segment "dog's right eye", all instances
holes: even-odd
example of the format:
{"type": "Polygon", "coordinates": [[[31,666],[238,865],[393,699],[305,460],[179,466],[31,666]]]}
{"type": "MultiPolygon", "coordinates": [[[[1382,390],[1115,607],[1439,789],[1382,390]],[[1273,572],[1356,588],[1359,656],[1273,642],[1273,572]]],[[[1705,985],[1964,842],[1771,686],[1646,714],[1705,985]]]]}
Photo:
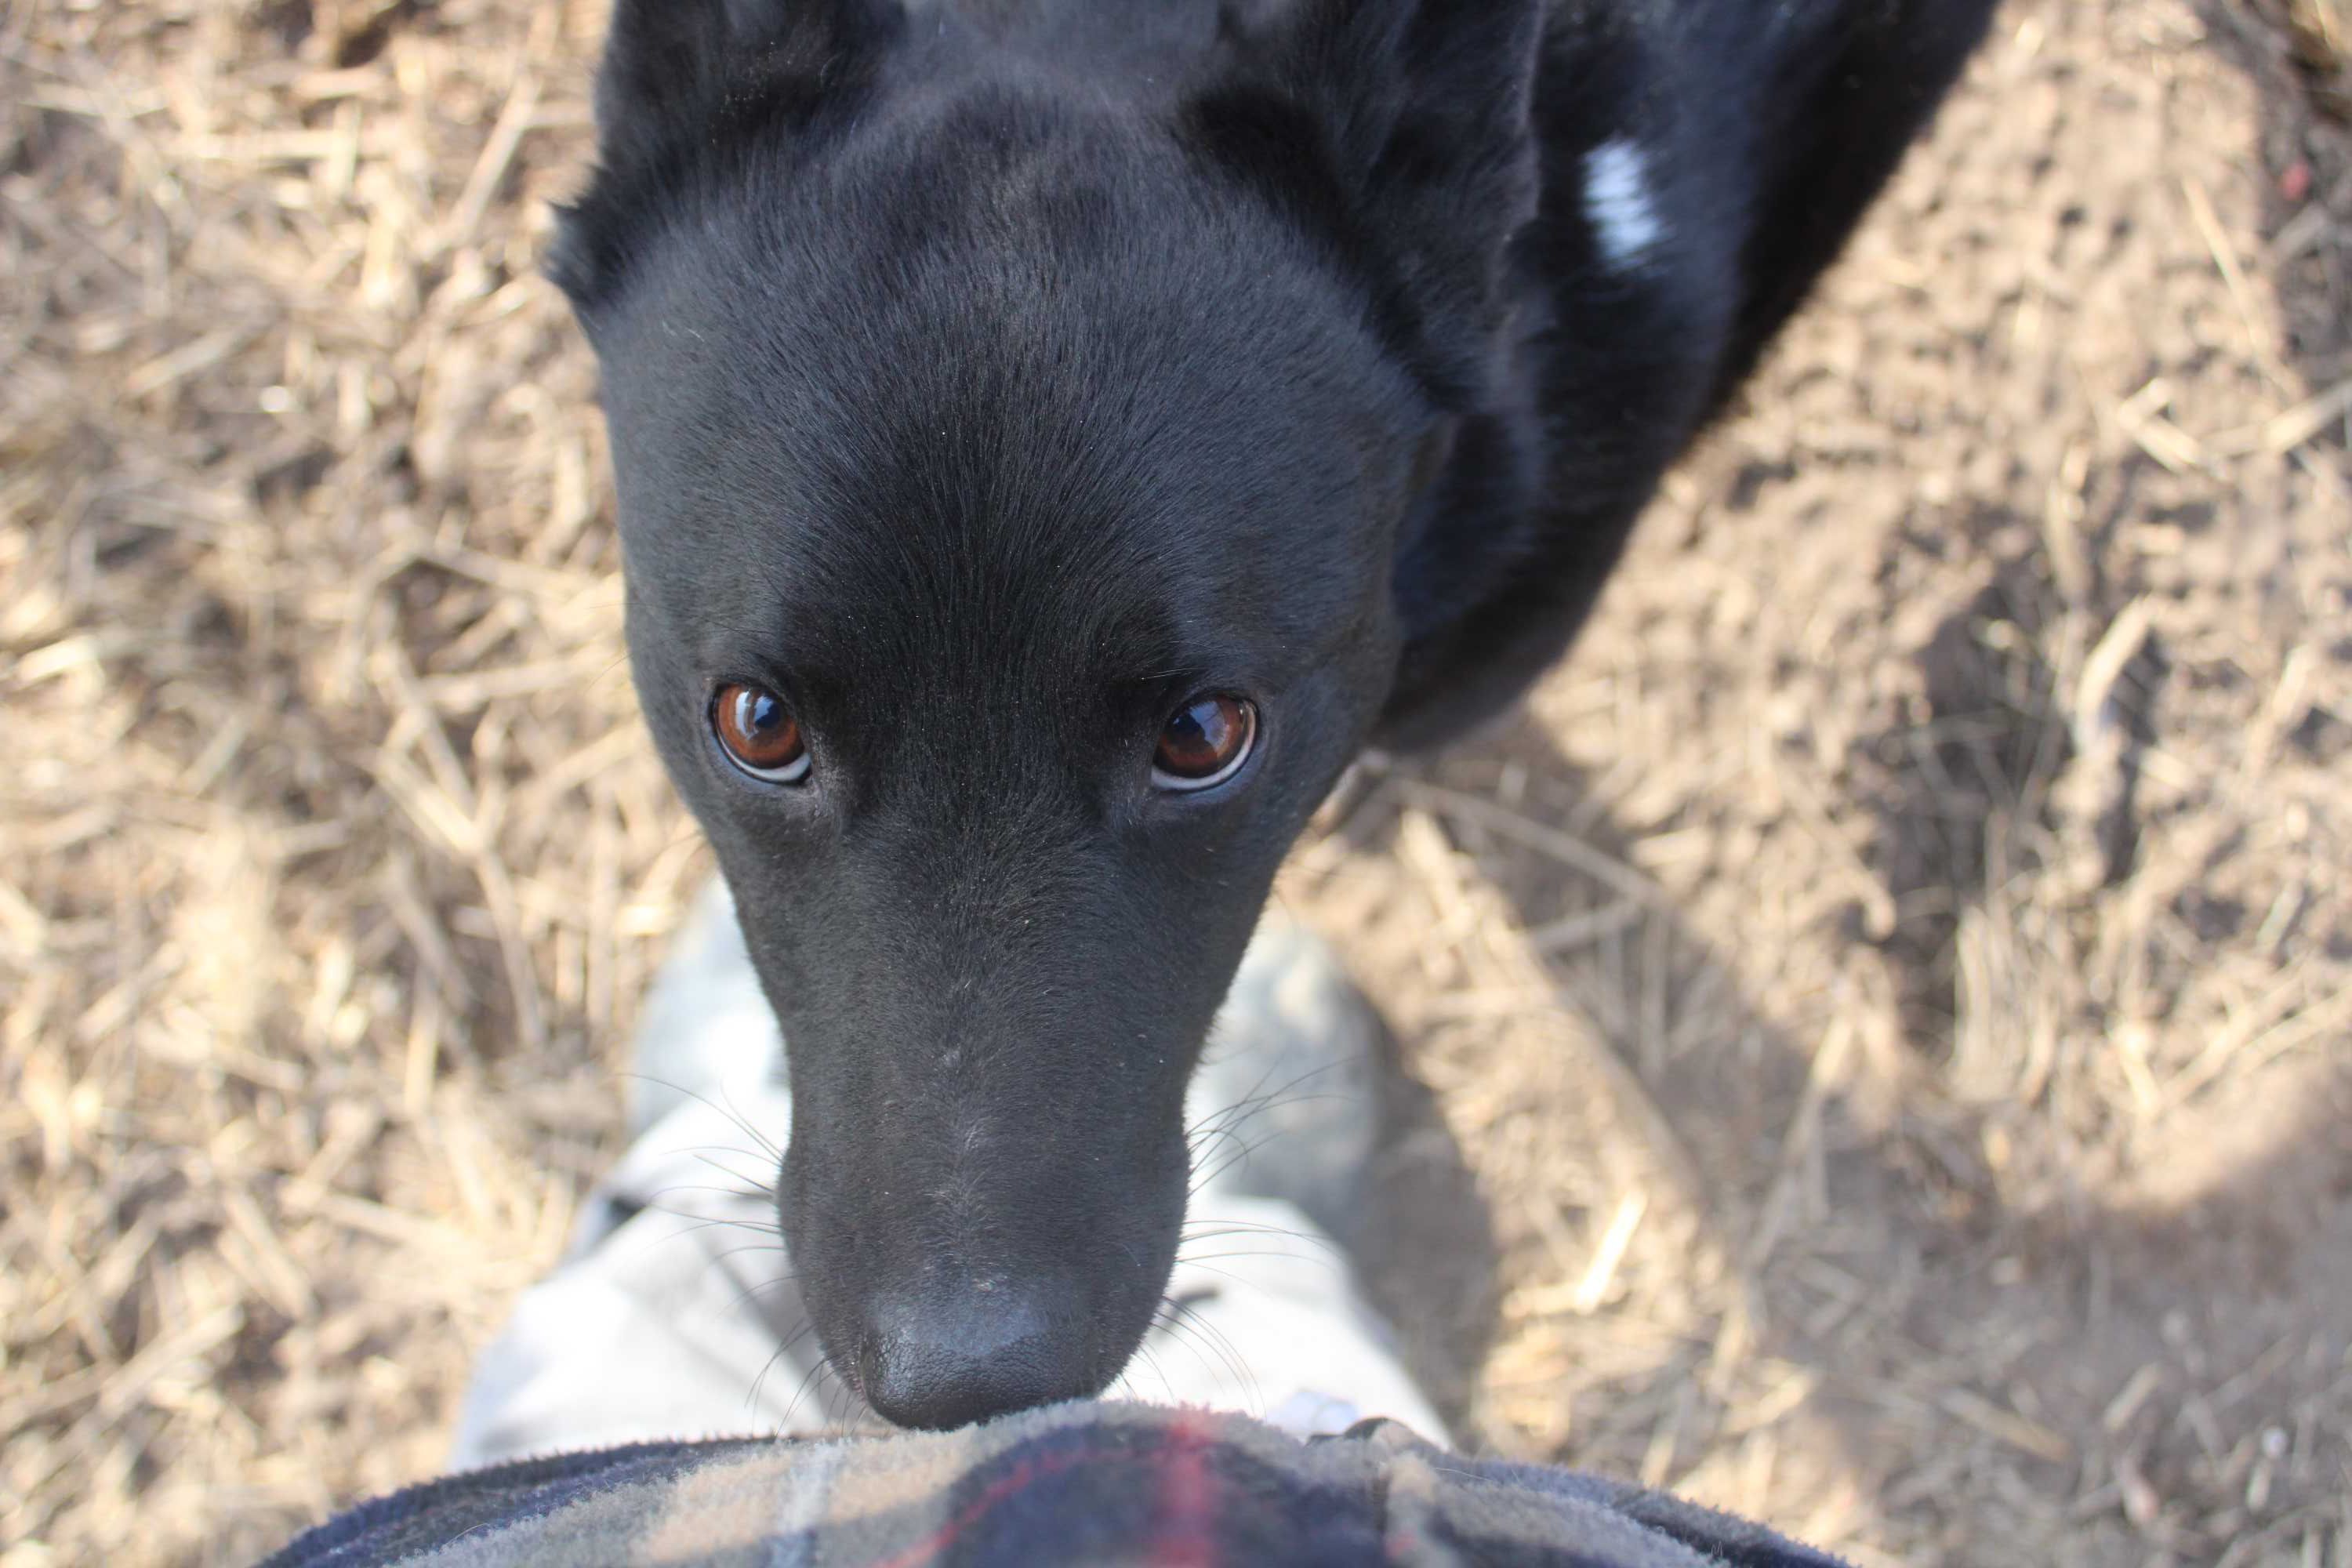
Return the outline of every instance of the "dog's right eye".
{"type": "Polygon", "coordinates": [[[807,776],[812,763],[799,721],[778,696],[763,688],[742,682],[721,687],[712,702],[711,721],[714,731],[731,762],[744,773],[768,783],[796,784],[807,776]]]}
{"type": "Polygon", "coordinates": [[[1256,707],[1244,698],[1217,693],[1195,699],[1167,720],[1157,742],[1152,773],[1153,783],[1164,791],[1191,792],[1209,788],[1232,776],[1247,758],[1256,734],[1256,707]]]}

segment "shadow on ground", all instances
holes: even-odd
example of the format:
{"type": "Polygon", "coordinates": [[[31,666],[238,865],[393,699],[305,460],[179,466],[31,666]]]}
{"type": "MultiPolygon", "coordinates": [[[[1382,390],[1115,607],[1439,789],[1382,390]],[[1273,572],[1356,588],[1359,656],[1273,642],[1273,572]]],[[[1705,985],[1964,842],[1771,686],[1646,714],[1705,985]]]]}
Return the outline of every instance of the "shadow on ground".
{"type": "MultiPolygon", "coordinates": [[[[1770,1463],[1820,1470],[1819,1488],[1850,1492],[1866,1536],[1915,1561],[2010,1562],[2067,1531],[2074,1562],[2117,1561],[2154,1544],[2188,1562],[2250,1561],[2263,1531],[2290,1526],[2343,1487],[2318,1392],[2340,1384],[2352,1347],[2352,1076],[2326,1065],[2270,1102],[2221,1179],[2154,1207],[2102,1207],[2063,1171],[2026,1183],[2000,1165],[2004,1107],[1969,1105],[1936,1082],[1945,1064],[1927,1056],[1893,1062],[1786,1037],[1737,993],[1737,967],[1668,911],[1654,907],[1580,973],[1630,995],[1663,996],[1669,1039],[1688,998],[1718,1021],[1705,1041],[1667,1049],[1613,1003],[1580,994],[1580,966],[1554,965],[1562,1004],[1639,1086],[1658,1170],[1685,1173],[1697,1218],[1687,1267],[1724,1280],[1698,1317],[1667,1338],[1645,1372],[1584,1394],[1557,1459],[1682,1486],[1717,1452],[1755,1448],[1759,1429],[1728,1395],[1756,1368],[1799,1390],[1770,1463]],[[2298,1407],[2310,1429],[2240,1431],[2232,1411],[2298,1407]],[[2004,1507],[1984,1506],[1988,1470],[2004,1507]]],[[[1951,703],[1912,763],[1913,788],[1880,803],[1885,840],[1922,868],[1906,893],[1939,885],[1946,905],[1927,931],[1954,932],[1983,887],[1984,842],[2026,837],[2021,821],[2047,804],[2015,788],[2038,777],[2035,738],[2003,721],[1999,699],[2017,672],[1962,664],[1929,672],[1951,703]],[[1954,820],[1953,779],[1983,765],[1979,820],[1954,820]]],[[[1528,800],[1579,798],[1591,783],[1533,721],[1517,721],[1428,766],[1407,766],[1373,785],[1336,832],[1353,853],[1392,858],[1410,803],[1476,796],[1479,782],[1509,775],[1528,800]]],[[[1453,1394],[1463,1357],[1489,1343],[1495,1322],[1488,1232],[1438,1223],[1395,1251],[1420,1297],[1386,1296],[1429,1374],[1453,1394]]],[[[1558,929],[1564,910],[1610,909],[1622,889],[1481,833],[1476,817],[1447,824],[1528,932],[1558,929]]],[[[1908,997],[1949,996],[1951,956],[1915,936],[1881,944],[1892,986],[1908,997]]],[[[1616,866],[1635,865],[1633,840],[1603,815],[1571,809],[1582,846],[1616,866]]],[[[1448,1141],[1433,1168],[1456,1183],[1462,1167],[1448,1141]]],[[[1939,636],[1930,646],[1944,661],[1958,639],[1939,636]]]]}

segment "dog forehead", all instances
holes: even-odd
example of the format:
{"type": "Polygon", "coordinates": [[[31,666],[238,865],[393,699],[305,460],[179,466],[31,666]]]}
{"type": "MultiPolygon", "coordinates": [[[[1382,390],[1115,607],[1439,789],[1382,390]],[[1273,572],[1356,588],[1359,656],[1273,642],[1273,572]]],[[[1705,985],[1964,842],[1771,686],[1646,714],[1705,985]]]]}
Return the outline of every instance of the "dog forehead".
{"type": "Polygon", "coordinates": [[[828,415],[953,428],[983,398],[1055,408],[1131,439],[1223,417],[1277,424],[1308,411],[1328,442],[1411,394],[1369,330],[1366,303],[1335,274],[1316,241],[1260,202],[1195,168],[1169,129],[1152,117],[982,79],[895,97],[821,155],[747,169],[694,188],[599,338],[609,378],[652,379],[667,403],[696,388],[823,431],[828,415]],[[692,386],[663,373],[667,363],[690,367],[692,386]]]}
{"type": "Polygon", "coordinates": [[[626,529],[640,546],[657,534],[665,582],[697,604],[730,603],[764,621],[760,600],[783,600],[806,631],[844,617],[979,654],[1008,637],[1119,650],[1145,626],[1175,648],[1247,626],[1286,647],[1312,637],[1384,577],[1378,512],[1393,483],[1409,396],[1343,295],[1259,215],[1192,208],[1178,180],[1045,138],[1008,141],[977,162],[901,147],[791,188],[789,201],[704,216],[696,245],[672,245],[600,340],[626,529]]]}
{"type": "Polygon", "coordinates": [[[1354,600],[1378,580],[1341,529],[1276,526],[1268,510],[1231,502],[1201,474],[1160,483],[1147,464],[1107,482],[1079,458],[1039,462],[1022,437],[973,426],[905,447],[878,442],[867,465],[801,490],[780,510],[769,510],[772,490],[752,489],[734,526],[694,529],[695,548],[662,552],[678,604],[719,642],[790,668],[796,675],[913,709],[1025,706],[1049,711],[1089,692],[1187,674],[1281,679],[1361,613],[1354,600]]]}

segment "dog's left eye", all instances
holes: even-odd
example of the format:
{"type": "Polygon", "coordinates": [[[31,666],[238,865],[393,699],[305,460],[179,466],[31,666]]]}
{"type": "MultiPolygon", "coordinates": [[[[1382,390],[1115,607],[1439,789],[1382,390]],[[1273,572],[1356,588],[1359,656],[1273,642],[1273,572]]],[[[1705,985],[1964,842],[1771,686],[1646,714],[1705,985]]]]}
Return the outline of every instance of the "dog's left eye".
{"type": "Polygon", "coordinates": [[[737,682],[721,688],[713,700],[710,721],[723,749],[738,768],[754,777],[771,783],[797,784],[808,774],[812,761],[799,722],[781,699],[762,687],[737,682]]]}
{"type": "Polygon", "coordinates": [[[1223,782],[1239,769],[1253,747],[1256,730],[1256,708],[1244,699],[1224,693],[1194,698],[1168,720],[1160,734],[1151,777],[1158,788],[1181,792],[1198,791],[1223,782]]]}

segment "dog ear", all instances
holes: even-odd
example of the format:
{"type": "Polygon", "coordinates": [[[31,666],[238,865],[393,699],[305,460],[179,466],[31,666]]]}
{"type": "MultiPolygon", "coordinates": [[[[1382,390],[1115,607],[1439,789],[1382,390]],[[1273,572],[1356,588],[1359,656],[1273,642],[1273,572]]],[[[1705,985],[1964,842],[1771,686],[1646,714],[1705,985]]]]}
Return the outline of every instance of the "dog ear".
{"type": "Polygon", "coordinates": [[[1226,0],[1222,17],[1225,45],[1219,79],[1185,104],[1185,131],[1199,147],[1307,222],[1372,284],[1380,325],[1445,402],[1467,396],[1478,382],[1507,307],[1505,279],[1510,240],[1535,216],[1539,184],[1530,106],[1542,33],[1543,0],[1226,0]]]}
{"type": "Polygon", "coordinates": [[[905,24],[902,0],[615,0],[595,89],[599,169],[587,195],[566,212],[550,273],[583,310],[609,290],[625,264],[627,247],[646,230],[646,210],[714,150],[765,132],[788,134],[805,126],[823,108],[861,92],[878,57],[905,24]]]}
{"type": "Polygon", "coordinates": [[[618,0],[609,25],[607,45],[596,88],[596,119],[606,163],[620,162],[633,146],[699,128],[713,114],[790,87],[820,89],[830,73],[850,65],[904,22],[898,0],[618,0]]]}

